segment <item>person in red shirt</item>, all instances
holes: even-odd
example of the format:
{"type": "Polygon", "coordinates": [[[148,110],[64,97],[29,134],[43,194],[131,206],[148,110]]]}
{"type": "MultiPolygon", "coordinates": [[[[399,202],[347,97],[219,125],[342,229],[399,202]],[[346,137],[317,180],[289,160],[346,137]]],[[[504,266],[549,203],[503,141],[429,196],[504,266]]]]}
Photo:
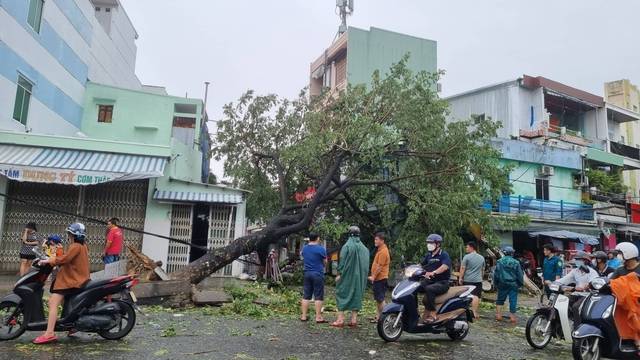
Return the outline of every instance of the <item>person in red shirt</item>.
{"type": "Polygon", "coordinates": [[[122,230],[118,227],[119,219],[114,217],[109,219],[107,223],[107,231],[105,247],[103,261],[105,265],[114,262],[119,261],[122,249],[124,238],[122,230]]]}

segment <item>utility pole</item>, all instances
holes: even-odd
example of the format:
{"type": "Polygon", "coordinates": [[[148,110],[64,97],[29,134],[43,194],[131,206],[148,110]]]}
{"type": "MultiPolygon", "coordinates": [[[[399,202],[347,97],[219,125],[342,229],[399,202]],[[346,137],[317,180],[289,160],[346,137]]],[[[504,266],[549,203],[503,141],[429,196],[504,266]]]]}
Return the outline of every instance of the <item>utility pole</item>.
{"type": "Polygon", "coordinates": [[[336,0],[336,7],[338,8],[341,21],[341,25],[339,26],[338,37],[347,31],[347,22],[346,20],[348,15],[352,15],[354,10],[354,0],[336,0]]]}

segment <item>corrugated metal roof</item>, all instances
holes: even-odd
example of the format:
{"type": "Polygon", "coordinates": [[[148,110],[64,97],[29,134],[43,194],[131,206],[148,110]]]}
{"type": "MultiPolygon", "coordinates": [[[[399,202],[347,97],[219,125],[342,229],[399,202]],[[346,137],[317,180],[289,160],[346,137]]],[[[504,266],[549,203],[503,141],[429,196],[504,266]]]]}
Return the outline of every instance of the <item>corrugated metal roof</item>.
{"type": "Polygon", "coordinates": [[[155,190],[153,198],[157,200],[167,201],[186,202],[222,203],[235,204],[240,203],[244,200],[241,194],[235,194],[219,192],[209,192],[187,191],[179,191],[155,190]]]}

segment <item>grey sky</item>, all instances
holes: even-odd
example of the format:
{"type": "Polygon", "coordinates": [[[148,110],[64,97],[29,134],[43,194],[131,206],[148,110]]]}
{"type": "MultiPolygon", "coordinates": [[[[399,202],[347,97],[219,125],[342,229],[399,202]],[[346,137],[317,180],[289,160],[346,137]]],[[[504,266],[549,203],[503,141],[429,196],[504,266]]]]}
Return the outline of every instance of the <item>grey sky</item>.
{"type": "MultiPolygon", "coordinates": [[[[640,84],[640,49],[638,20],[640,1],[632,0],[609,1],[599,0],[466,0],[462,1],[392,0],[355,0],[355,15],[349,18],[349,25],[364,28],[373,26],[438,41],[438,67],[447,71],[443,81],[443,96],[518,77],[523,74],[544,76],[602,96],[604,81],[626,78],[640,84]]],[[[290,98],[308,83],[309,64],[331,43],[340,22],[334,11],[335,0],[179,0],[121,0],[139,34],[138,47],[137,74],[143,83],[166,86],[170,94],[203,98],[203,81],[211,81],[208,110],[211,119],[220,118],[222,105],[236,99],[247,89],[253,89],[260,93],[276,93],[290,98]]],[[[217,164],[211,168],[221,176],[221,167],[217,164]]]]}

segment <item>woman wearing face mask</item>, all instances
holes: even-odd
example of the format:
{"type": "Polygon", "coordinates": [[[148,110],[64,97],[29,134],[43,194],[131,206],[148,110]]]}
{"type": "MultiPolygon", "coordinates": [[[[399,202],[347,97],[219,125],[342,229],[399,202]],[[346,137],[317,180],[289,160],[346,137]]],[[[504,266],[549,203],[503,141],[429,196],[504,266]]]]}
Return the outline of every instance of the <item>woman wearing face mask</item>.
{"type": "Polygon", "coordinates": [[[615,270],[612,276],[612,280],[613,279],[627,275],[630,273],[635,271],[636,273],[640,274],[640,263],[638,260],[638,248],[632,243],[628,242],[624,242],[616,245],[616,250],[620,252],[624,262],[622,266],[615,270]]]}
{"type": "Polygon", "coordinates": [[[597,251],[593,254],[595,263],[595,269],[600,277],[606,277],[610,274],[614,272],[614,269],[613,269],[607,265],[608,258],[607,254],[603,251],[597,251]]]}
{"type": "Polygon", "coordinates": [[[610,250],[608,254],[608,258],[607,265],[611,268],[615,270],[622,266],[623,261],[622,256],[623,255],[616,253],[618,252],[614,250],[610,250]]]}

